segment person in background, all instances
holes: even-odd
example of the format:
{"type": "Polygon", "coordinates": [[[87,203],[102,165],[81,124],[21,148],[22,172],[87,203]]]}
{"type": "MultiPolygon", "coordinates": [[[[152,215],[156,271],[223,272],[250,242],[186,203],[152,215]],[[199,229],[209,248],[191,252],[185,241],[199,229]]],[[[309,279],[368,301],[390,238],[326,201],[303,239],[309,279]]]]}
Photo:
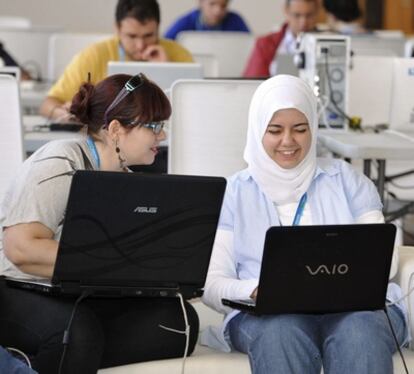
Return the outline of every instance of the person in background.
{"type": "MultiPolygon", "coordinates": [[[[83,83],[70,106],[70,113],[86,127],[87,136],[77,139],[68,139],[49,142],[37,151],[24,162],[9,186],[0,207],[0,276],[8,276],[19,279],[36,278],[52,278],[72,177],[77,170],[129,172],[129,165],[147,165],[153,162],[160,142],[166,138],[162,123],[170,117],[171,105],[163,91],[141,74],[134,77],[119,74],[110,76],[97,84],[83,83]]],[[[184,320],[179,298],[84,298],[74,313],[75,297],[52,296],[33,291],[8,287],[0,277],[0,345],[19,349],[31,358],[33,369],[42,374],[95,374],[99,368],[111,367],[152,360],[182,356],[186,345],[186,336],[162,329],[159,325],[167,326],[180,331],[184,329],[184,320]],[[69,340],[64,352],[63,340],[72,312],[73,316],[69,340]]],[[[193,351],[197,339],[199,324],[197,314],[191,305],[185,302],[190,325],[189,352],[193,351]]],[[[104,205],[110,205],[112,201],[100,201],[104,205]]]]}
{"type": "Polygon", "coordinates": [[[330,31],[336,32],[347,35],[358,34],[362,34],[367,32],[362,25],[361,22],[362,13],[357,0],[323,0],[323,6],[327,13],[327,23],[330,31]]]}
{"type": "MultiPolygon", "coordinates": [[[[382,204],[375,186],[371,180],[343,160],[317,158],[316,151],[318,121],[316,96],[305,81],[291,75],[278,75],[263,82],[254,93],[249,110],[247,137],[244,158],[248,167],[229,178],[220,217],[202,301],[225,316],[222,327],[205,329],[201,343],[227,351],[234,349],[247,354],[253,374],[281,373],[286,374],[304,373],[309,374],[320,374],[322,366],[325,374],[391,374],[393,370],[393,355],[397,348],[384,310],[321,314],[299,314],[257,315],[239,311],[223,306],[222,299],[256,299],[258,285],[266,230],[273,226],[383,223],[382,204]]],[[[387,310],[400,346],[408,342],[407,314],[400,287],[391,281],[388,285],[387,310]]],[[[396,274],[398,254],[395,250],[390,279],[396,274]]],[[[281,284],[277,286],[289,288],[289,284],[281,284]]]]}
{"type": "Polygon", "coordinates": [[[199,0],[199,8],[192,11],[184,15],[177,20],[170,26],[164,36],[169,39],[176,39],[178,33],[182,31],[227,31],[250,32],[249,28],[241,16],[234,12],[228,10],[229,0],[199,0]]]}
{"type": "Polygon", "coordinates": [[[296,50],[296,38],[300,32],[307,32],[315,30],[319,0],[286,0],[285,9],[286,22],[282,27],[280,31],[268,34],[257,39],[255,45],[251,54],[244,72],[244,76],[250,78],[263,77],[267,77],[275,75],[276,71],[277,58],[278,54],[294,54],[296,50]]]}
{"type": "Polygon", "coordinates": [[[89,72],[91,82],[95,84],[105,78],[107,74],[107,65],[109,61],[191,62],[193,61],[190,53],[184,48],[173,41],[159,38],[160,11],[157,0],[118,0],[115,17],[116,36],[89,46],[73,58],[58,81],[52,86],[40,108],[40,115],[52,119],[68,120],[69,116],[68,110],[70,102],[82,83],[87,80],[89,72]]]}

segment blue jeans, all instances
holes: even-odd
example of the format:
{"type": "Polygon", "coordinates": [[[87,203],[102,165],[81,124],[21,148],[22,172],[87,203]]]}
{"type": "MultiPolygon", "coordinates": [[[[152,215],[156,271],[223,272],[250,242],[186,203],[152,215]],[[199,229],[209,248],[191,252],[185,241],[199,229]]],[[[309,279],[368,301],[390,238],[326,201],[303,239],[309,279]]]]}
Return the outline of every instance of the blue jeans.
{"type": "Polygon", "coordinates": [[[15,358],[10,354],[5,349],[0,346],[0,373],[15,374],[36,374],[36,372],[27,366],[22,362],[16,358],[15,358]]]}
{"type": "MultiPolygon", "coordinates": [[[[363,311],[359,312],[316,315],[292,314],[265,316],[256,316],[245,313],[241,313],[231,320],[227,327],[232,344],[237,350],[248,354],[252,373],[257,374],[285,374],[294,373],[320,374],[322,365],[325,374],[393,374],[393,364],[392,357],[396,347],[385,313],[381,311],[363,311]]],[[[404,342],[407,335],[407,327],[403,316],[399,309],[394,306],[387,309],[400,345],[404,342]]]]}

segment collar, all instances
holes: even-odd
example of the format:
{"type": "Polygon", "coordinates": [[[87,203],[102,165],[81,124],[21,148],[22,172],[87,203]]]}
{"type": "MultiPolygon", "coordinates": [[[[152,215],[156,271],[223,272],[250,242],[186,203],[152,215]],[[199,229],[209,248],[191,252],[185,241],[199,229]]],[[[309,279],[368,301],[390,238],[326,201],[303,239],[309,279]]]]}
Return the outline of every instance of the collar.
{"type": "MultiPolygon", "coordinates": [[[[337,163],[332,161],[331,159],[322,158],[318,158],[317,160],[317,164],[316,171],[314,175],[313,180],[316,180],[320,175],[325,174],[329,176],[333,176],[336,175],[340,173],[340,169],[337,163]]],[[[247,168],[241,171],[239,175],[240,180],[245,181],[246,181],[252,177],[250,173],[247,168]]]]}

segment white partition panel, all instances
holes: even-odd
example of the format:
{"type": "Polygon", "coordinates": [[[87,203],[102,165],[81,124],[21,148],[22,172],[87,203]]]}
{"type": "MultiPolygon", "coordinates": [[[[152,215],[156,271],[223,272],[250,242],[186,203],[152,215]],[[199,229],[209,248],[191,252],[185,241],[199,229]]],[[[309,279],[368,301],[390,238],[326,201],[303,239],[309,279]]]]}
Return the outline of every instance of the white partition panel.
{"type": "Polygon", "coordinates": [[[49,46],[48,77],[53,80],[57,80],[63,72],[65,68],[75,55],[86,47],[94,43],[110,37],[111,34],[78,33],[57,33],[59,34],[54,34],[50,37],[49,46]]]}
{"type": "Polygon", "coordinates": [[[0,117],[0,201],[2,200],[5,191],[10,181],[23,161],[24,158],[21,115],[18,82],[14,77],[6,74],[0,74],[0,100],[1,104],[0,117]]]}
{"type": "Polygon", "coordinates": [[[252,95],[261,81],[255,80],[190,80],[186,81],[177,81],[172,87],[171,99],[173,111],[171,121],[168,167],[169,173],[220,176],[228,176],[246,167],[243,157],[243,152],[246,140],[249,106],[252,95]]]}
{"type": "Polygon", "coordinates": [[[42,28],[38,27],[36,28],[18,30],[6,29],[0,29],[0,40],[3,44],[5,49],[16,59],[21,66],[29,71],[33,76],[33,78],[48,78],[47,68],[48,62],[49,37],[60,29],[54,28],[42,28]]]}
{"type": "Polygon", "coordinates": [[[192,53],[197,54],[211,54],[217,57],[219,72],[219,77],[230,78],[241,77],[254,44],[254,36],[248,33],[236,32],[224,32],[214,31],[208,32],[184,31],[177,34],[177,41],[185,47],[192,53]]]}

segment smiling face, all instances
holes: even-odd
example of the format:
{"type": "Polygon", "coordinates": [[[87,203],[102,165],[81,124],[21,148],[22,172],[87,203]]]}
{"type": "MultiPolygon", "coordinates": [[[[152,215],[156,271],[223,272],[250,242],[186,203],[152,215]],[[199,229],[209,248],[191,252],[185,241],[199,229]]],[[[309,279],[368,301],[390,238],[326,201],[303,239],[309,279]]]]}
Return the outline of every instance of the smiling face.
{"type": "Polygon", "coordinates": [[[146,22],[142,23],[131,17],[126,17],[117,26],[117,31],[121,44],[124,49],[126,54],[131,60],[136,61],[145,60],[144,56],[144,52],[148,46],[158,44],[158,29],[159,25],[156,20],[147,20],[146,22]]]}
{"type": "Polygon", "coordinates": [[[262,143],[265,150],[269,157],[274,161],[282,168],[287,169],[291,169],[297,166],[305,158],[309,151],[311,146],[312,138],[308,121],[304,114],[296,109],[283,109],[274,113],[274,114],[268,125],[265,133],[262,139],[262,143]]]}

